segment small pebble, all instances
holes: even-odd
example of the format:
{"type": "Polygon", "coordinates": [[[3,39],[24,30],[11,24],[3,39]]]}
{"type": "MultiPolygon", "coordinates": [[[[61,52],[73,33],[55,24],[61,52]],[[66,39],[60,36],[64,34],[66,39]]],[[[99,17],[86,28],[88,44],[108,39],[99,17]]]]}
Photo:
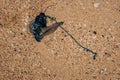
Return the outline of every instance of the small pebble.
{"type": "Polygon", "coordinates": [[[100,3],[96,2],[95,4],[94,2],[94,7],[97,8],[100,6],[100,3]]]}
{"type": "Polygon", "coordinates": [[[24,28],[23,27],[22,32],[25,32],[26,30],[26,28],[24,28]]]}
{"type": "Polygon", "coordinates": [[[2,27],[3,26],[0,22],[0,27],[2,27]]]}
{"type": "Polygon", "coordinates": [[[95,31],[92,32],[96,35],[98,33],[95,31]]]}
{"type": "Polygon", "coordinates": [[[99,73],[101,74],[104,73],[104,70],[102,69],[101,68],[99,73]]]}

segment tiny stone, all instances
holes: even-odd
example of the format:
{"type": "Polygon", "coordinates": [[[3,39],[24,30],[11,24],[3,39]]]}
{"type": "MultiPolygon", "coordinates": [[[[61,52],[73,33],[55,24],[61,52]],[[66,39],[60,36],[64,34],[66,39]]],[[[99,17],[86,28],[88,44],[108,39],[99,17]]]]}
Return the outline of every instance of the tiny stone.
{"type": "Polygon", "coordinates": [[[92,32],[96,35],[98,33],[95,31],[92,32]]]}
{"type": "Polygon", "coordinates": [[[104,35],[101,36],[104,37],[104,35]]]}
{"type": "Polygon", "coordinates": [[[96,3],[98,2],[94,3],[94,7],[97,8],[99,7],[100,3],[96,3]]]}
{"type": "Polygon", "coordinates": [[[101,74],[105,71],[103,69],[100,69],[100,74],[101,74]]]}
{"type": "Polygon", "coordinates": [[[60,39],[63,41],[65,39],[60,39]]]}
{"type": "Polygon", "coordinates": [[[15,47],[14,50],[15,51],[17,51],[15,47]]]}
{"type": "Polygon", "coordinates": [[[19,33],[22,35],[23,35],[23,33],[19,33]]]}
{"type": "Polygon", "coordinates": [[[3,26],[0,22],[0,27],[2,27],[3,26]]]}
{"type": "Polygon", "coordinates": [[[22,32],[25,32],[26,30],[26,28],[24,28],[23,27],[22,32]]]}

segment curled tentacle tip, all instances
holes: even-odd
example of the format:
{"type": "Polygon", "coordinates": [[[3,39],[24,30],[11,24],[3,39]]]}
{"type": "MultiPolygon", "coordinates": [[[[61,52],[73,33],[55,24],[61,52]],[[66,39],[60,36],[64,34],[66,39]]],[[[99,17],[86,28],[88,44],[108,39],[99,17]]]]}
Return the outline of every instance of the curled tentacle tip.
{"type": "Polygon", "coordinates": [[[95,60],[97,56],[97,53],[94,53],[93,58],[95,60]]]}

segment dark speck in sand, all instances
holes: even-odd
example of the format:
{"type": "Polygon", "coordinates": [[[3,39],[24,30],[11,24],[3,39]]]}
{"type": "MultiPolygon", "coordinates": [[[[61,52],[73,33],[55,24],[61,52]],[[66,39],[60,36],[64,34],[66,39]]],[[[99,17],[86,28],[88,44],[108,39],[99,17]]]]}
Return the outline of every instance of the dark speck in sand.
{"type": "Polygon", "coordinates": [[[95,31],[92,32],[96,35],[98,33],[95,31]]]}

